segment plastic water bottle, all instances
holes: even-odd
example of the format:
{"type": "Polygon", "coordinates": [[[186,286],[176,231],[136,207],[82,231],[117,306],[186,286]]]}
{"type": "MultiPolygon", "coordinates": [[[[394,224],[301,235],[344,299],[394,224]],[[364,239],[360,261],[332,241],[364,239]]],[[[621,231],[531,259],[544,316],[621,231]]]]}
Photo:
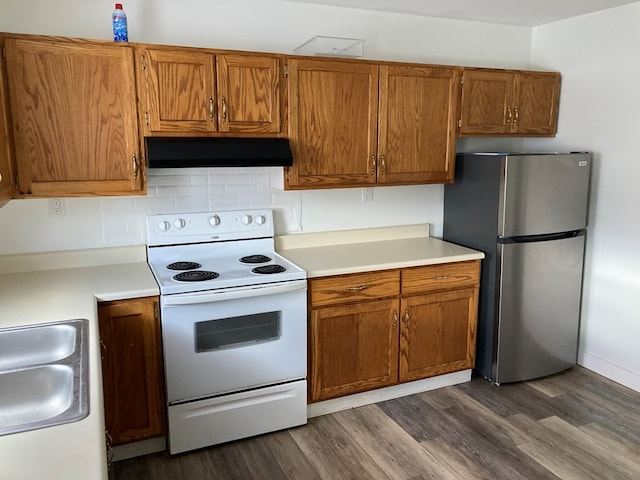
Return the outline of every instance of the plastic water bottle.
{"type": "Polygon", "coordinates": [[[128,42],[128,38],[127,19],[125,12],[123,10],[122,4],[116,2],[115,6],[115,10],[113,12],[112,17],[114,41],[121,41],[128,42]]]}

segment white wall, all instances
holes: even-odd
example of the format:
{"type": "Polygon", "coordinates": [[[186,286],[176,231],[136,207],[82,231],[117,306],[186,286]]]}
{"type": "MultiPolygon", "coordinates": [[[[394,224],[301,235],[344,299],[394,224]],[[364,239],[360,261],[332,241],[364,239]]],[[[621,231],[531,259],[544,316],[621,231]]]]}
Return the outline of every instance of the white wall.
{"type": "MultiPolygon", "coordinates": [[[[144,219],[147,214],[169,211],[271,207],[277,211],[276,226],[279,232],[332,230],[429,222],[435,236],[442,232],[442,185],[374,188],[373,202],[362,203],[361,188],[302,192],[282,192],[281,169],[265,169],[198,169],[150,172],[148,197],[65,199],[66,216],[61,218],[48,217],[46,200],[14,200],[0,210],[0,254],[138,244],[146,242],[144,219]]],[[[454,21],[324,6],[315,6],[281,0],[172,1],[166,0],[144,0],[130,2],[124,1],[124,8],[128,16],[130,41],[286,53],[293,53],[293,49],[315,35],[365,38],[365,58],[498,67],[527,67],[530,48],[531,29],[458,21],[454,21]]],[[[110,14],[114,2],[103,0],[1,0],[0,31],[112,39],[110,14]]]]}
{"type": "Polygon", "coordinates": [[[640,61],[640,3],[630,5],[551,24],[533,29],[532,62],[563,72],[558,135],[554,140],[539,141],[527,140],[526,145],[532,149],[553,147],[557,150],[588,150],[594,153],[594,162],[587,246],[579,362],[587,367],[640,391],[640,308],[640,215],[637,210],[640,205],[640,150],[637,145],[640,128],[640,61]]]}

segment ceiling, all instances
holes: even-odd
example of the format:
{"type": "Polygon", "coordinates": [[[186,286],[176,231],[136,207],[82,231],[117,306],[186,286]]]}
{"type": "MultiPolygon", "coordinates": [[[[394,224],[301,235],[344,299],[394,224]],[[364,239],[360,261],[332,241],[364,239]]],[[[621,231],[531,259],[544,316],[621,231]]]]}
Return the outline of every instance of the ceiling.
{"type": "Polygon", "coordinates": [[[318,4],[369,10],[453,19],[531,27],[537,26],[576,16],[638,2],[639,0],[287,0],[292,2],[318,4]]]}

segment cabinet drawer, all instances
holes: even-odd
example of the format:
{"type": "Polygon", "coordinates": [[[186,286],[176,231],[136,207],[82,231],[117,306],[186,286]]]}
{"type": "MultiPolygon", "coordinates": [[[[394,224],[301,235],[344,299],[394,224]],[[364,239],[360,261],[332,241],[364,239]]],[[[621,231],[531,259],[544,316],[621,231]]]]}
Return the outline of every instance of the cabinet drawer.
{"type": "Polygon", "coordinates": [[[400,274],[398,270],[371,272],[359,274],[351,274],[309,280],[309,294],[312,307],[337,304],[395,296],[399,295],[400,287],[400,274]]]}
{"type": "Polygon", "coordinates": [[[471,286],[479,284],[480,272],[480,260],[474,260],[472,261],[458,262],[409,268],[402,270],[402,295],[421,293],[427,291],[433,291],[467,286],[471,286]]]}

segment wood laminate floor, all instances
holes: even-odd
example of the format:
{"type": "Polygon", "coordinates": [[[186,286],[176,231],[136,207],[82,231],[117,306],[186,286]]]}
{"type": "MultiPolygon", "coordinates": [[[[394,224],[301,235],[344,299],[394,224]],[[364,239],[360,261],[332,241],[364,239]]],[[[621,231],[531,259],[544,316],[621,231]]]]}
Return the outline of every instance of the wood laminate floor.
{"type": "Polygon", "coordinates": [[[467,383],[310,419],[308,425],[175,456],[162,453],[117,462],[112,467],[115,480],[286,479],[306,480],[319,479],[509,479],[572,479],[587,480],[640,479],[640,394],[580,367],[544,379],[496,387],[481,378],[467,383]]]}

